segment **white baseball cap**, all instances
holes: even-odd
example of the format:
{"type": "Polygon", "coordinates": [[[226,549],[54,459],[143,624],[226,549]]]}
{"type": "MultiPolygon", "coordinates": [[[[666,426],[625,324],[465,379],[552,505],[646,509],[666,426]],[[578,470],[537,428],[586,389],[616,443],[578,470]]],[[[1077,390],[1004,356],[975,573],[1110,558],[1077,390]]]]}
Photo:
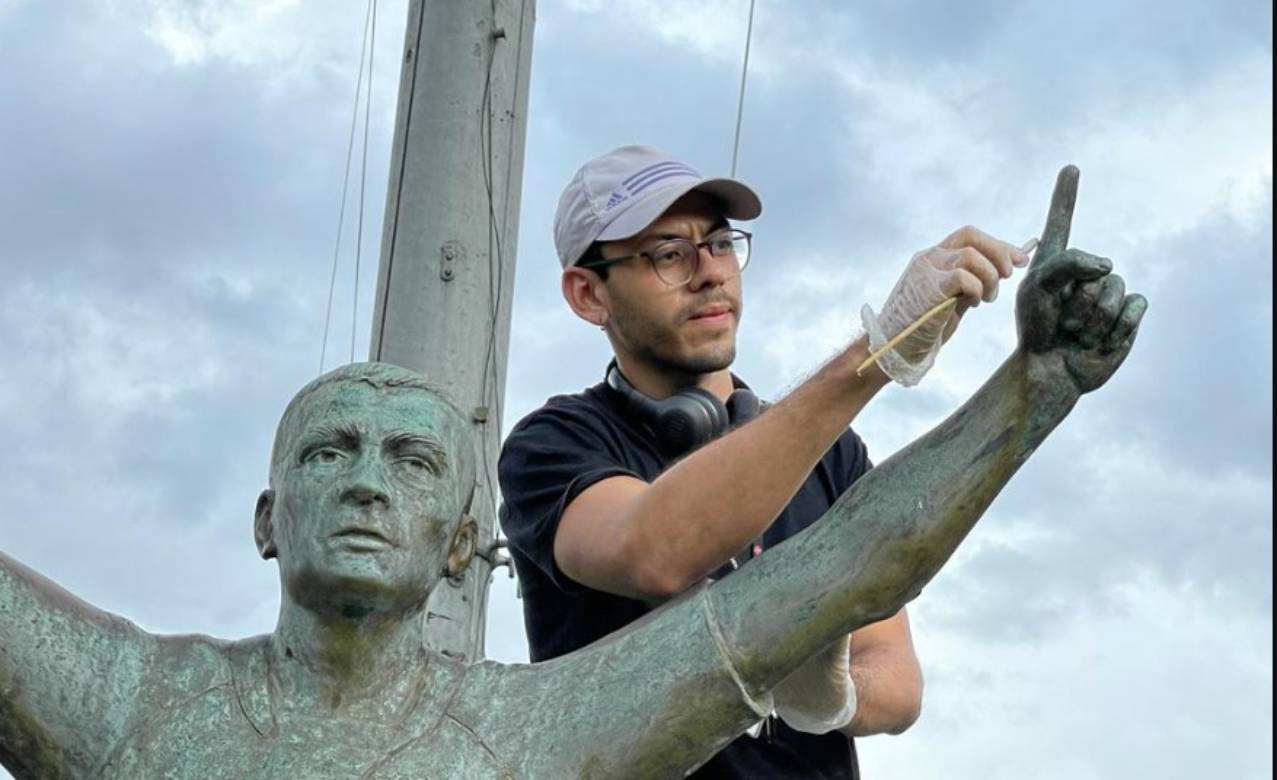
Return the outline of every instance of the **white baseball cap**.
{"type": "Polygon", "coordinates": [[[575,174],[562,193],[555,216],[554,235],[556,248],[563,268],[577,263],[595,241],[615,241],[635,236],[658,218],[680,197],[693,190],[709,193],[721,202],[724,216],[730,219],[747,220],[756,218],[762,211],[761,200],[747,185],[729,178],[705,178],[690,166],[653,147],[632,145],[617,148],[584,164],[575,174]]]}

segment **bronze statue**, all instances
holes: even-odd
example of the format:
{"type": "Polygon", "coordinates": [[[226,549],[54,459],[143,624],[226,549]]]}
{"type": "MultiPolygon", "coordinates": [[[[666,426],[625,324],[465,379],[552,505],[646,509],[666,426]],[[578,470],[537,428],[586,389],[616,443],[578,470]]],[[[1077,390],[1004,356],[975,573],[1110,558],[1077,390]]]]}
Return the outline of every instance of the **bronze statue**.
{"type": "Polygon", "coordinates": [[[692,589],[654,614],[578,652],[539,665],[461,664],[422,649],[423,607],[433,587],[465,565],[475,540],[466,514],[475,468],[466,420],[414,373],[383,364],[347,365],[309,384],[290,402],[277,431],[268,489],[258,498],[253,529],[261,555],[279,561],[282,609],[274,633],[233,642],[201,636],[155,636],[86,603],[0,553],[0,761],[18,777],[220,778],[681,777],[771,710],[770,689],[838,636],[898,611],[935,574],[1012,475],[1083,395],[1105,383],[1129,352],[1147,303],[1126,291],[1106,259],[1066,248],[1078,173],[1070,167],[1061,173],[1040,248],[1017,297],[1020,345],[979,391],[946,421],[862,478],[820,522],[728,578],[692,589]]]}

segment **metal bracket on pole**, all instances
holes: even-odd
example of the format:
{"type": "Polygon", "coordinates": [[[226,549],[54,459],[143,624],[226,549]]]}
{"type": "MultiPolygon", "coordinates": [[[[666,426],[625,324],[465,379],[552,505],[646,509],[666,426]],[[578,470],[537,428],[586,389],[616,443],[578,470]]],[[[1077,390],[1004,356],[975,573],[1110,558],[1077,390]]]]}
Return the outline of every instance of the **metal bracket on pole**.
{"type": "Polygon", "coordinates": [[[457,261],[464,261],[465,253],[463,245],[457,241],[449,241],[441,246],[441,265],[440,276],[443,281],[448,282],[455,278],[457,261]]]}
{"type": "Polygon", "coordinates": [[[475,554],[489,564],[490,569],[494,571],[503,566],[507,568],[509,579],[515,578],[515,573],[511,558],[501,550],[508,549],[508,543],[506,539],[499,537],[486,549],[475,554]]]}

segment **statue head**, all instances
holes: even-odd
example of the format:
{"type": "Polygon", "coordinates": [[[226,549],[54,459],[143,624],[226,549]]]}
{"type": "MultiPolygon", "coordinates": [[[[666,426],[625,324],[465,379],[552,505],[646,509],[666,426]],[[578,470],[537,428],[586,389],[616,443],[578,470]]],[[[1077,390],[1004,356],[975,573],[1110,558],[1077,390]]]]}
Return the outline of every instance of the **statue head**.
{"type": "Polygon", "coordinates": [[[418,374],[390,364],[364,363],[341,367],[307,384],[292,398],[278,426],[271,461],[270,484],[257,501],[254,527],[257,546],[263,558],[277,558],[285,600],[314,611],[357,617],[373,612],[386,613],[419,608],[442,577],[460,573],[473,553],[477,537],[474,522],[466,515],[475,485],[475,457],[469,427],[460,412],[418,374]]]}

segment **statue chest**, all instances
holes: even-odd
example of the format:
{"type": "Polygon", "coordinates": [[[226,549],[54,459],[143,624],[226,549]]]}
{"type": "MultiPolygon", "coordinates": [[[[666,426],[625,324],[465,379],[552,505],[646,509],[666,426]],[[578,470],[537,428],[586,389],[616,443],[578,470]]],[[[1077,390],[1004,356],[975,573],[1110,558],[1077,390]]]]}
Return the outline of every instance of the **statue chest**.
{"type": "Polygon", "coordinates": [[[469,728],[444,710],[465,678],[463,667],[438,661],[423,664],[412,684],[387,697],[385,709],[358,717],[310,710],[289,699],[271,679],[261,644],[247,646],[248,652],[231,656],[227,666],[207,664],[185,678],[180,686],[151,688],[144,692],[126,734],[96,774],[101,778],[187,778],[209,780],[253,778],[407,780],[455,778],[516,778],[498,759],[497,753],[469,728]]]}
{"type": "Polygon", "coordinates": [[[250,778],[286,778],[395,780],[459,778],[513,778],[517,775],[503,766],[489,746],[468,728],[440,712],[434,717],[412,717],[399,724],[314,717],[290,717],[260,724],[248,718],[233,696],[208,695],[198,701],[164,711],[134,731],[98,774],[103,778],[198,778],[210,780],[250,778]]]}

